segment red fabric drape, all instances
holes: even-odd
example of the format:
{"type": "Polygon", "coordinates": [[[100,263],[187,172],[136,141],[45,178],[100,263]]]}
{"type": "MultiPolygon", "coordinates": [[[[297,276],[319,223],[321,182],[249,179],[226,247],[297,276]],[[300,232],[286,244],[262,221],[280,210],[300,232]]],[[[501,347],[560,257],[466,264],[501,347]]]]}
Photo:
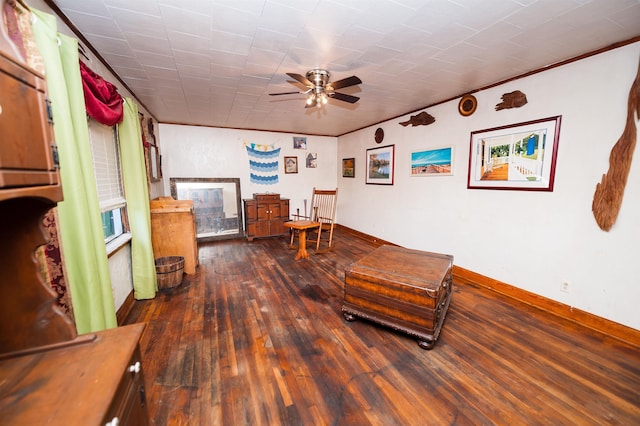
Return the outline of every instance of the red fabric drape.
{"type": "Polygon", "coordinates": [[[105,80],[80,61],[80,65],[86,109],[88,115],[104,125],[112,126],[121,122],[123,118],[123,100],[116,87],[111,83],[105,80]]]}

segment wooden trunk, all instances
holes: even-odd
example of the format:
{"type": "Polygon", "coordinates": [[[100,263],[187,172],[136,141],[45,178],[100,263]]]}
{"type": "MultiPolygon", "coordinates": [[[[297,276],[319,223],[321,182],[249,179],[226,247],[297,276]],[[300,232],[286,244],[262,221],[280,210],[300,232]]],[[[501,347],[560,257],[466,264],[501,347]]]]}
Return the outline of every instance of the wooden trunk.
{"type": "Polygon", "coordinates": [[[439,336],[452,295],[452,276],[453,256],[383,245],[367,256],[349,266],[345,273],[344,298],[342,309],[345,319],[352,321],[357,316],[409,334],[418,338],[418,344],[423,348],[431,350],[439,336]]]}

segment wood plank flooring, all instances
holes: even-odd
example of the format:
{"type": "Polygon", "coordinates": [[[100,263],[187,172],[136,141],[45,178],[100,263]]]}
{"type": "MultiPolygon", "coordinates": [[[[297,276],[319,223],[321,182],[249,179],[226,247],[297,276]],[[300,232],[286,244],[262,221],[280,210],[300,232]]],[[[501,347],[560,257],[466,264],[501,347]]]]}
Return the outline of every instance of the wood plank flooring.
{"type": "Polygon", "coordinates": [[[161,291],[155,300],[136,301],[125,322],[148,322],[141,344],[149,411],[154,425],[481,425],[640,425],[640,349],[563,320],[482,288],[454,283],[454,294],[442,332],[434,350],[421,350],[414,339],[364,321],[346,322],[340,312],[345,267],[373,250],[376,246],[339,229],[334,236],[336,246],[331,252],[318,255],[311,248],[309,260],[296,261],[286,238],[221,241],[199,245],[200,266],[197,274],[186,277],[181,287],[161,291]]]}

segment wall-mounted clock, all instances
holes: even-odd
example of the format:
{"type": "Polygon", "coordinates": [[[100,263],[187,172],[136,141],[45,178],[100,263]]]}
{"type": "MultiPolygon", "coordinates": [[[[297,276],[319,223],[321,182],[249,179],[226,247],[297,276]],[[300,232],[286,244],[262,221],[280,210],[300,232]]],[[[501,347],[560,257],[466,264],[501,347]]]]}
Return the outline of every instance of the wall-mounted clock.
{"type": "Polygon", "coordinates": [[[382,128],[377,128],[375,132],[375,139],[376,143],[380,143],[383,141],[384,137],[384,132],[382,128]]]}

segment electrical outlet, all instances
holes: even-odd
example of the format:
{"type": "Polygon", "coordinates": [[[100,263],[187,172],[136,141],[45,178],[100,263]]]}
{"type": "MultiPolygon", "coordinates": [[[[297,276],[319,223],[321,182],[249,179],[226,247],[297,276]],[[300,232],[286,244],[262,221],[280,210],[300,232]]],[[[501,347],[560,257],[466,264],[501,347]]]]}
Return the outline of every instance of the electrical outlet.
{"type": "Polygon", "coordinates": [[[569,293],[570,285],[568,281],[563,281],[561,284],[561,291],[567,293],[569,293]]]}

